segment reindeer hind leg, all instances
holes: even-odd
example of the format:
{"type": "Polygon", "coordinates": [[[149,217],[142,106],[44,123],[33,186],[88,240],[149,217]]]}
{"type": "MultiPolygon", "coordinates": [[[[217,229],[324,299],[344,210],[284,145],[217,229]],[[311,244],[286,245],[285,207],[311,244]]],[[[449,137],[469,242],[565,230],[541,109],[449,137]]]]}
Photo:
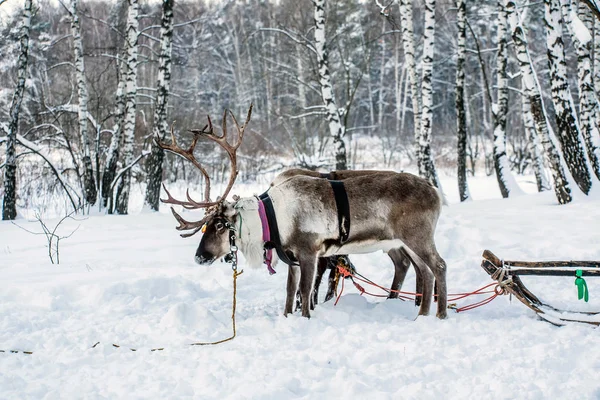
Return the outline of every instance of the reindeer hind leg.
{"type": "Polygon", "coordinates": [[[411,263],[410,259],[402,249],[393,249],[388,252],[388,254],[394,263],[395,271],[393,279],[391,286],[392,291],[388,294],[388,299],[395,299],[399,297],[399,293],[398,292],[401,288],[405,279],[406,275],[411,263]]]}
{"type": "Polygon", "coordinates": [[[286,292],[286,301],[285,305],[284,314],[286,316],[293,313],[293,308],[295,297],[295,295],[298,290],[298,286],[300,275],[300,267],[296,265],[288,265],[288,275],[286,292]]]}

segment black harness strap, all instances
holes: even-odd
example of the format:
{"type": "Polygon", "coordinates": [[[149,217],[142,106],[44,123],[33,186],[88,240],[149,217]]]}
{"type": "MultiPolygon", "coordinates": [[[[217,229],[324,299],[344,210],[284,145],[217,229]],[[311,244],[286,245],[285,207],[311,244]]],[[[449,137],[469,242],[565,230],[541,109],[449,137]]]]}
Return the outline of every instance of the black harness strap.
{"type": "Polygon", "coordinates": [[[272,201],[267,191],[259,196],[259,200],[263,202],[271,236],[271,243],[266,245],[272,245],[275,249],[277,253],[280,260],[289,265],[297,264],[297,262],[292,261],[285,252],[282,247],[281,240],[279,233],[277,221],[272,201]]]}
{"type": "Polygon", "coordinates": [[[337,209],[338,217],[339,237],[342,244],[348,240],[350,232],[350,212],[348,196],[342,181],[334,180],[329,180],[330,183],[333,190],[337,209]]]}

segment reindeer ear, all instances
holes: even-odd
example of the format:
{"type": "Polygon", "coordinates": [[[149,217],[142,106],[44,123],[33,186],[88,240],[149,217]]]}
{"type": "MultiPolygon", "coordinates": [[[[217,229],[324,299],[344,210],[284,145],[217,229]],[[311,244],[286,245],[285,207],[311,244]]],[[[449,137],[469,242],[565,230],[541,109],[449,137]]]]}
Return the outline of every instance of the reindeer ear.
{"type": "Polygon", "coordinates": [[[237,212],[237,211],[234,207],[234,203],[233,203],[226,201],[222,203],[222,213],[225,217],[229,218],[234,216],[237,212]]]}

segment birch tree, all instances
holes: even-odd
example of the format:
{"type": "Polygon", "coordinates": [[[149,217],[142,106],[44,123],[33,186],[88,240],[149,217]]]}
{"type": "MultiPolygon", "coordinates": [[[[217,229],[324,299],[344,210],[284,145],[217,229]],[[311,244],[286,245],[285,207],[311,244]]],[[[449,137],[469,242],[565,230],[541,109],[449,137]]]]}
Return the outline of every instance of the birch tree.
{"type": "Polygon", "coordinates": [[[563,16],[570,31],[577,53],[577,70],[579,94],[580,112],[580,126],[591,167],[596,177],[600,179],[600,134],[598,128],[599,126],[600,106],[594,90],[592,57],[592,38],[590,32],[593,26],[592,15],[588,8],[584,4],[579,3],[579,18],[572,8],[571,2],[567,0],[561,0],[563,7],[563,16]]]}
{"type": "MultiPolygon", "coordinates": [[[[168,130],[167,115],[167,105],[171,76],[171,56],[173,29],[173,10],[174,0],[163,0],[160,39],[160,49],[156,104],[154,111],[154,118],[153,137],[159,138],[163,138],[166,134],[168,130]]],[[[158,212],[162,178],[164,151],[152,140],[152,148],[147,163],[148,182],[146,190],[145,200],[145,204],[153,210],[158,212]]]]}
{"type": "Polygon", "coordinates": [[[497,39],[497,101],[492,107],[493,118],[494,122],[493,141],[494,165],[496,176],[502,197],[507,198],[512,190],[518,190],[516,182],[512,176],[506,152],[506,122],[508,107],[508,83],[507,64],[508,60],[507,51],[507,15],[503,0],[498,0],[497,39]]]}
{"type": "Polygon", "coordinates": [[[16,163],[16,147],[19,123],[19,114],[23,97],[27,75],[27,70],[32,11],[32,0],[25,0],[22,18],[22,23],[20,31],[20,50],[18,59],[17,80],[17,85],[14,92],[10,107],[6,149],[6,160],[4,168],[4,188],[3,211],[2,216],[3,220],[11,220],[15,219],[17,215],[16,204],[16,192],[17,188],[16,179],[17,168],[16,163]]]}
{"type": "MultiPolygon", "coordinates": [[[[421,94],[419,90],[419,82],[415,57],[414,33],[413,22],[413,15],[412,0],[400,0],[399,7],[401,22],[401,32],[404,54],[404,63],[407,70],[408,79],[410,83],[412,108],[414,123],[414,131],[415,141],[419,136],[419,130],[421,126],[421,94]]],[[[418,145],[416,151],[420,151],[418,145]]]]}
{"type": "Polygon", "coordinates": [[[457,126],[457,150],[458,184],[460,200],[465,201],[470,197],[466,173],[467,130],[467,124],[465,102],[465,74],[464,69],[466,50],[466,5],[465,0],[457,0],[457,25],[458,29],[457,46],[456,88],[456,100],[457,126]]]}
{"type": "Polygon", "coordinates": [[[118,214],[127,214],[131,181],[131,167],[134,160],[134,144],[135,128],[137,84],[136,80],[137,76],[138,46],[139,22],[139,5],[138,0],[129,0],[126,38],[127,46],[126,72],[125,91],[125,107],[123,131],[123,168],[129,168],[122,175],[117,192],[117,196],[115,209],[118,214]]]}
{"type": "Polygon", "coordinates": [[[319,79],[322,99],[325,106],[326,113],[330,134],[332,138],[335,149],[336,169],[341,170],[347,169],[347,159],[346,146],[344,140],[345,132],[345,128],[341,121],[342,119],[336,103],[333,89],[332,78],[329,69],[329,60],[326,42],[325,21],[325,0],[313,0],[314,8],[315,34],[314,32],[316,54],[317,58],[319,79]]]}
{"type": "Polygon", "coordinates": [[[78,112],[79,134],[82,155],[81,156],[83,167],[83,187],[84,198],[87,203],[91,205],[95,204],[97,198],[97,192],[92,163],[90,147],[90,139],[88,133],[88,93],[86,80],[82,38],[77,7],[77,0],[72,0],[68,11],[70,15],[71,23],[71,30],[73,38],[74,61],[78,96],[78,112]]]}
{"type": "Polygon", "coordinates": [[[589,192],[592,183],[580,137],[580,132],[569,87],[565,60],[562,28],[563,20],[558,0],[544,0],[545,6],[545,24],[552,97],[555,110],[558,132],[557,137],[561,144],[562,152],[565,158],[566,164],[579,188],[586,194],[589,192]]]}
{"type": "Polygon", "coordinates": [[[531,157],[532,167],[536,181],[538,192],[546,191],[550,187],[546,175],[544,168],[543,155],[540,146],[539,136],[537,132],[533,114],[531,108],[531,103],[528,95],[525,94],[521,96],[524,129],[527,141],[527,145],[530,156],[531,157]]]}
{"type": "Polygon", "coordinates": [[[515,2],[511,0],[506,0],[505,6],[511,29],[511,33],[515,47],[516,57],[520,68],[522,84],[525,94],[529,99],[531,110],[534,120],[535,128],[544,149],[546,158],[552,174],[555,194],[559,203],[564,204],[571,202],[572,199],[571,190],[562,166],[560,153],[552,139],[541,95],[540,86],[534,70],[532,61],[528,48],[525,32],[521,23],[518,11],[515,2]]]}
{"type": "Polygon", "coordinates": [[[421,119],[420,134],[417,140],[418,153],[417,158],[419,174],[423,177],[427,179],[438,188],[440,187],[439,181],[431,152],[431,139],[433,112],[433,92],[432,79],[434,50],[435,16],[435,0],[425,0],[425,14],[423,48],[422,75],[421,87],[422,99],[422,114],[421,119]]]}

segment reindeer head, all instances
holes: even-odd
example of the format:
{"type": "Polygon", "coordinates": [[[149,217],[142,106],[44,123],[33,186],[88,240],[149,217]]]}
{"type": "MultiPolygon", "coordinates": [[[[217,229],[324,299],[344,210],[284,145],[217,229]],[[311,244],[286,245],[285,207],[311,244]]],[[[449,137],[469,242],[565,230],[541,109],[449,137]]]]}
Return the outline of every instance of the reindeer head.
{"type": "Polygon", "coordinates": [[[196,252],[195,261],[199,264],[210,264],[216,259],[221,257],[230,252],[230,238],[235,226],[237,213],[234,207],[234,203],[227,202],[226,198],[232,187],[238,174],[237,165],[237,150],[241,144],[245,128],[250,120],[252,109],[252,104],[249,109],[245,123],[240,127],[234,115],[229,111],[237,129],[238,134],[236,142],[232,144],[228,142],[226,137],[227,129],[226,121],[228,110],[224,112],[222,123],[222,135],[215,135],[210,117],[208,117],[208,124],[201,130],[190,130],[194,135],[191,145],[188,149],[182,149],[177,143],[171,128],[171,144],[163,143],[158,137],[155,139],[158,146],[181,156],[188,160],[201,172],[205,179],[205,198],[201,203],[192,199],[188,189],[186,193],[187,200],[178,200],[174,199],[163,184],[164,189],[167,195],[167,199],[160,199],[164,203],[180,205],[187,209],[205,209],[205,216],[199,221],[185,221],[171,206],[171,210],[178,223],[177,230],[192,230],[192,233],[182,233],[181,237],[189,237],[202,230],[203,236],[196,252]],[[193,153],[198,140],[202,136],[214,141],[226,151],[231,163],[231,175],[227,186],[223,194],[214,201],[210,201],[210,178],[206,170],[198,161],[193,153]]]}
{"type": "Polygon", "coordinates": [[[195,261],[201,265],[210,265],[217,259],[223,257],[231,251],[231,245],[230,238],[232,234],[235,235],[233,231],[237,225],[237,213],[234,207],[235,203],[224,201],[214,213],[209,216],[202,229],[203,235],[195,255],[195,261]]]}

